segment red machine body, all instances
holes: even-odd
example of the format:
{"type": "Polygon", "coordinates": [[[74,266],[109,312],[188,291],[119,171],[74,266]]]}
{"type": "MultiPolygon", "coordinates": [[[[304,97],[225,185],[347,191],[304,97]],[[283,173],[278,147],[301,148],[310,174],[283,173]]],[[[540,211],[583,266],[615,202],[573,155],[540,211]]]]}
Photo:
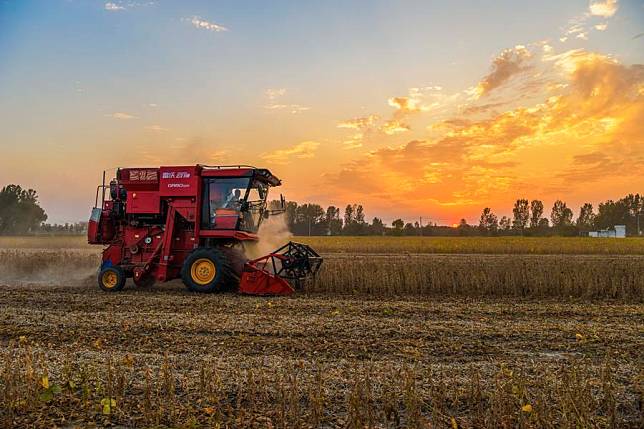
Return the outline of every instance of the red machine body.
{"type": "MultiPolygon", "coordinates": [[[[181,278],[192,291],[206,292],[238,287],[246,261],[241,243],[258,240],[257,232],[262,220],[272,214],[281,213],[283,209],[269,210],[267,206],[268,189],[282,183],[269,170],[246,166],[214,166],[195,165],[152,168],[118,168],[115,178],[106,186],[104,178],[96,193],[96,203],[91,215],[88,228],[88,242],[105,246],[98,281],[101,288],[107,291],[120,290],[129,276],[140,286],[181,278]]],[[[245,293],[266,294],[266,290],[255,287],[241,287],[245,293]]],[[[285,293],[287,289],[282,288],[279,292],[285,293]]]]}

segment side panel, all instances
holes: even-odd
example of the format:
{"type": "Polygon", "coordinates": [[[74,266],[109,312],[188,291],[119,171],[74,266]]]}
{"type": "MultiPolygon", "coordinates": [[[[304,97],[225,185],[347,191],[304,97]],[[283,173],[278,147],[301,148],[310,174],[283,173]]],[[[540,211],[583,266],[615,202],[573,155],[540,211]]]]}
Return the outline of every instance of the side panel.
{"type": "Polygon", "coordinates": [[[160,197],[158,192],[140,191],[134,191],[132,192],[128,192],[127,197],[127,201],[126,212],[132,214],[158,214],[160,211],[160,197]]]}
{"type": "Polygon", "coordinates": [[[188,166],[184,167],[160,167],[159,195],[163,197],[177,197],[181,196],[186,197],[192,196],[196,197],[198,192],[198,182],[199,180],[198,167],[194,166],[188,166]]]}

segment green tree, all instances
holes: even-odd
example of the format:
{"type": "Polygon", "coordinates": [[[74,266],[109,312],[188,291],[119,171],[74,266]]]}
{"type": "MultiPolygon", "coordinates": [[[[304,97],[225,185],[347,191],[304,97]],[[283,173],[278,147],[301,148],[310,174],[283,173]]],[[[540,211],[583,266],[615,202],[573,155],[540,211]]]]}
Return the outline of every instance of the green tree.
{"type": "Polygon", "coordinates": [[[513,214],[513,229],[520,231],[523,235],[523,231],[527,226],[530,215],[529,203],[527,199],[519,199],[514,203],[513,214]]]}
{"type": "Polygon", "coordinates": [[[600,228],[611,228],[615,225],[626,225],[627,233],[632,234],[637,234],[637,219],[639,213],[640,219],[640,226],[644,218],[643,214],[644,208],[644,198],[638,194],[630,194],[625,197],[616,201],[610,200],[599,204],[597,214],[595,218],[595,227],[600,228]]]}
{"type": "Polygon", "coordinates": [[[403,234],[409,236],[411,236],[418,235],[415,226],[411,223],[406,223],[403,230],[403,234]]]}
{"type": "Polygon", "coordinates": [[[532,200],[530,204],[530,228],[537,228],[542,218],[544,207],[543,202],[539,200],[532,200]]]}
{"type": "Polygon", "coordinates": [[[320,205],[307,203],[308,204],[303,204],[297,207],[296,214],[296,220],[293,232],[298,235],[319,235],[324,233],[324,218],[325,212],[320,205]]]}
{"type": "Polygon", "coordinates": [[[342,231],[342,221],[340,218],[340,209],[333,206],[329,206],[326,211],[325,219],[326,225],[327,230],[329,235],[340,235],[342,231]]]}
{"type": "Polygon", "coordinates": [[[573,216],[572,210],[567,207],[566,203],[560,200],[556,200],[554,204],[551,213],[551,218],[552,226],[556,228],[566,227],[571,225],[573,216]]]}
{"type": "Polygon", "coordinates": [[[511,221],[508,217],[504,216],[503,215],[499,221],[499,230],[504,231],[506,232],[510,230],[511,226],[511,221]]]}
{"type": "Polygon", "coordinates": [[[496,214],[492,213],[491,208],[485,207],[482,212],[479,223],[479,230],[483,233],[492,234],[496,234],[498,227],[498,220],[496,214]]]}
{"type": "Polygon", "coordinates": [[[393,231],[391,232],[395,235],[402,235],[402,231],[404,227],[405,223],[402,219],[397,219],[392,222],[393,231]]]}
{"type": "Polygon", "coordinates": [[[0,191],[0,235],[13,234],[23,234],[33,232],[47,219],[46,212],[39,206],[37,192],[32,189],[25,190],[18,185],[11,184],[4,187],[0,191]]]}
{"type": "Polygon", "coordinates": [[[297,210],[298,206],[297,202],[292,201],[288,201],[285,206],[285,211],[286,221],[288,228],[291,232],[294,232],[297,214],[297,210]]]}
{"type": "Polygon", "coordinates": [[[369,228],[371,234],[376,235],[383,235],[385,231],[385,227],[383,222],[382,219],[378,218],[379,217],[374,217],[371,224],[369,228]]]}
{"type": "Polygon", "coordinates": [[[578,217],[576,223],[578,228],[582,231],[589,231],[593,226],[595,218],[595,215],[593,211],[593,206],[589,203],[585,203],[580,209],[578,217]]]}
{"type": "Polygon", "coordinates": [[[354,208],[352,205],[348,204],[345,209],[344,215],[344,219],[343,234],[350,235],[351,233],[352,227],[355,221],[355,217],[354,208]]]}

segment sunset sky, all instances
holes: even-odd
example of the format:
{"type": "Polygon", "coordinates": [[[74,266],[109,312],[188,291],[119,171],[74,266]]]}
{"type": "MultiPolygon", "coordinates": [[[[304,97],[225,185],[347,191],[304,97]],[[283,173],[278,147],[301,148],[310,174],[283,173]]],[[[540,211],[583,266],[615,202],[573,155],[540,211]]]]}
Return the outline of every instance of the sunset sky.
{"type": "Polygon", "coordinates": [[[363,203],[368,217],[427,219],[450,225],[462,217],[476,223],[483,206],[508,215],[516,198],[542,199],[548,208],[559,197],[576,211],[579,206],[644,190],[644,2],[635,0],[466,1],[160,1],[0,0],[0,186],[11,183],[36,188],[52,223],[87,219],[102,170],[116,167],[194,164],[251,164],[270,168],[285,184],[280,190],[288,199],[343,207],[348,203],[363,203]]]}

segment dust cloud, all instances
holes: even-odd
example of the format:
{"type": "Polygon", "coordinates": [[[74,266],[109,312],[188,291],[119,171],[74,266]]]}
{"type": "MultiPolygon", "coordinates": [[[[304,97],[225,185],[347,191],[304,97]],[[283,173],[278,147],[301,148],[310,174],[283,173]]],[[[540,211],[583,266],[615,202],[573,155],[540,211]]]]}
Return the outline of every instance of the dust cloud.
{"type": "Polygon", "coordinates": [[[291,240],[292,234],[288,228],[285,213],[281,214],[272,216],[262,222],[258,231],[259,241],[252,243],[244,243],[244,252],[249,259],[255,259],[265,255],[282,246],[291,240]]]}
{"type": "Polygon", "coordinates": [[[31,251],[26,249],[12,251],[0,250],[0,284],[32,284],[78,286],[83,286],[91,282],[95,279],[100,258],[95,254],[85,252],[63,251],[31,251]]]}

